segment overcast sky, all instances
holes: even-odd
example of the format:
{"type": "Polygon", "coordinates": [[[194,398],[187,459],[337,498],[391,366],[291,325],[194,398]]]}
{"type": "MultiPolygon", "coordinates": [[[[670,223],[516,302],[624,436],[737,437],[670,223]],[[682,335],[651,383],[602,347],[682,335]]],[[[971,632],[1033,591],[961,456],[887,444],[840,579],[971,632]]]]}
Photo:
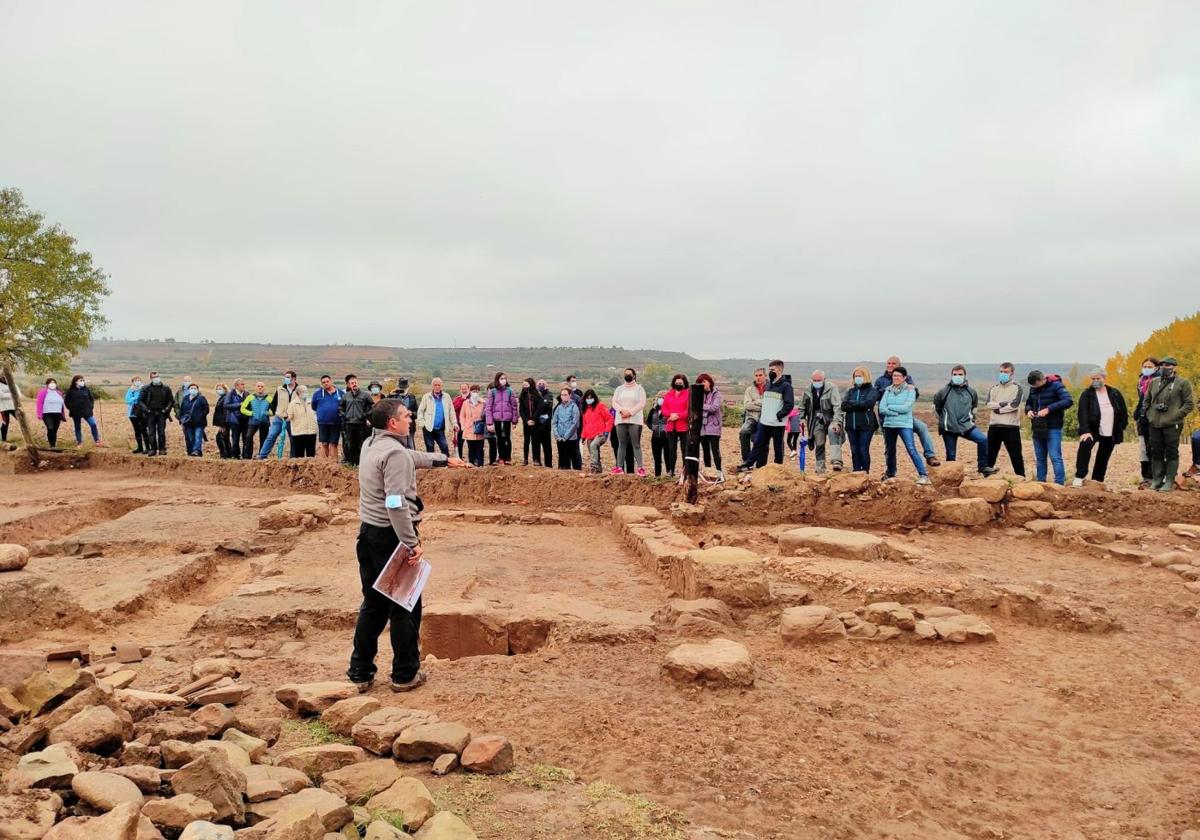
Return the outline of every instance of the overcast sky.
{"type": "Polygon", "coordinates": [[[436,3],[0,2],[0,184],[21,187],[28,203],[65,225],[111,274],[110,337],[411,345],[605,345],[682,350],[704,357],[879,358],[896,351],[911,360],[1102,360],[1200,302],[1200,2],[1067,2],[590,2],[436,3]]]}

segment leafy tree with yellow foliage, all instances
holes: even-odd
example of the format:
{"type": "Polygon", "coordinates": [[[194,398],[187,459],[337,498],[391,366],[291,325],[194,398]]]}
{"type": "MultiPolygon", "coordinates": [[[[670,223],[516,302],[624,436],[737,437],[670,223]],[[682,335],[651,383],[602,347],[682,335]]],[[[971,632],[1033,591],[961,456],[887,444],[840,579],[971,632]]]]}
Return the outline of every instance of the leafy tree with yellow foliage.
{"type": "MultiPolygon", "coordinates": [[[[1125,353],[1118,352],[1107,361],[1106,366],[1108,381],[1135,401],[1142,360],[1152,356],[1156,358],[1174,357],[1178,362],[1179,375],[1191,380],[1194,385],[1200,386],[1200,311],[1184,318],[1178,318],[1171,323],[1154,331],[1150,336],[1125,353]]],[[[1186,421],[1185,434],[1200,427],[1200,415],[1194,412],[1186,421]]]]}

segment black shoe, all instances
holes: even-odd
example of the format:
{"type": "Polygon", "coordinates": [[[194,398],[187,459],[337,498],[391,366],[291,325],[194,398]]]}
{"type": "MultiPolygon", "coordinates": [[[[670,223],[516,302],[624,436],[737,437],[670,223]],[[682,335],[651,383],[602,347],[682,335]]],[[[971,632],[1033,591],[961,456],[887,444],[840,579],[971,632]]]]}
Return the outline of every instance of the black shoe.
{"type": "Polygon", "coordinates": [[[144,453],[148,457],[153,457],[157,455],[157,451],[153,450],[149,450],[144,453]]]}
{"type": "Polygon", "coordinates": [[[144,454],[145,450],[140,447],[133,450],[131,454],[144,454]]]}
{"type": "Polygon", "coordinates": [[[994,475],[1000,472],[999,468],[993,467],[985,467],[979,471],[982,475],[986,477],[994,475]]]}
{"type": "Polygon", "coordinates": [[[742,464],[737,467],[736,472],[738,474],[746,473],[751,471],[754,469],[753,465],[742,464]]]}

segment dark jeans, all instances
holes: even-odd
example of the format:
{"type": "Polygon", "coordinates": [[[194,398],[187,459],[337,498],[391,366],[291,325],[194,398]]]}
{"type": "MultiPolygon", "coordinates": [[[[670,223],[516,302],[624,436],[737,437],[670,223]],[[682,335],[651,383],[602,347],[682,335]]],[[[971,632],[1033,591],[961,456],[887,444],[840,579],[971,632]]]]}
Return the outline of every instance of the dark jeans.
{"type": "Polygon", "coordinates": [[[1007,450],[1015,474],[1023,477],[1025,473],[1020,427],[1007,425],[991,425],[988,430],[987,436],[988,446],[988,467],[996,466],[1002,445],[1007,450]]]}
{"type": "Polygon", "coordinates": [[[358,421],[346,422],[343,430],[344,438],[343,459],[346,464],[357,466],[358,464],[362,445],[369,433],[365,423],[358,421]]]}
{"type": "Polygon", "coordinates": [[[1193,465],[1200,466],[1200,429],[1192,434],[1191,440],[1192,460],[1193,465]]]}
{"type": "Polygon", "coordinates": [[[85,421],[90,428],[93,441],[98,442],[100,438],[97,422],[93,415],[85,418],[76,416],[71,418],[73,422],[74,432],[77,445],[82,443],[82,425],[85,421]]]}
{"type": "Polygon", "coordinates": [[[702,435],[700,441],[703,454],[704,463],[705,467],[714,466],[718,471],[722,471],[722,465],[720,449],[720,435],[702,435]]]}
{"type": "Polygon", "coordinates": [[[310,458],[315,457],[316,451],[316,434],[307,434],[305,435],[293,435],[289,438],[290,442],[290,456],[293,458],[310,458]]]}
{"type": "Polygon", "coordinates": [[[667,444],[665,461],[668,474],[675,475],[683,472],[683,462],[686,455],[686,432],[667,432],[667,444]]]}
{"type": "Polygon", "coordinates": [[[548,468],[553,466],[553,457],[551,447],[551,428],[533,427],[527,427],[528,434],[532,437],[533,457],[535,461],[548,468]]]}
{"type": "Polygon", "coordinates": [[[565,441],[556,441],[557,447],[560,470],[582,470],[582,465],[581,452],[578,440],[569,440],[565,441]]]}
{"type": "Polygon", "coordinates": [[[215,435],[215,442],[221,459],[227,459],[231,457],[230,434],[228,427],[224,426],[218,426],[215,435]]]}
{"type": "Polygon", "coordinates": [[[651,435],[651,443],[652,455],[654,463],[654,473],[656,477],[661,476],[668,442],[665,433],[651,435]]]}
{"type": "Polygon", "coordinates": [[[45,413],[43,419],[47,434],[47,438],[50,448],[56,448],[58,431],[64,416],[60,413],[53,414],[45,413]]]}
{"type": "Polygon", "coordinates": [[[773,445],[775,463],[782,464],[784,460],[784,444],[785,426],[771,426],[760,423],[757,430],[751,450],[743,466],[753,466],[762,467],[767,463],[768,451],[773,445]]]}
{"type": "Polygon", "coordinates": [[[256,453],[265,441],[269,431],[269,422],[254,423],[252,420],[248,425],[243,443],[242,454],[242,459],[249,460],[253,459],[256,453]],[[254,443],[256,435],[259,437],[259,444],[257,449],[254,443]]]}
{"type": "Polygon", "coordinates": [[[741,458],[742,463],[749,463],[749,455],[759,424],[757,420],[750,418],[746,418],[739,430],[739,438],[741,458]]]}
{"type": "Polygon", "coordinates": [[[1116,444],[1113,437],[1108,437],[1095,437],[1079,443],[1076,460],[1076,478],[1082,479],[1086,478],[1093,448],[1096,448],[1096,459],[1092,477],[1093,481],[1104,482],[1110,457],[1116,444]]]}
{"type": "Polygon", "coordinates": [[[237,422],[228,426],[230,438],[230,448],[229,457],[236,459],[241,459],[243,449],[248,432],[249,422],[249,418],[244,416],[238,416],[237,422]]]}
{"type": "Polygon", "coordinates": [[[422,428],[424,444],[427,452],[435,452],[435,447],[448,457],[450,452],[448,443],[444,429],[429,431],[422,428]]]}
{"type": "Polygon", "coordinates": [[[852,471],[869,472],[871,461],[870,449],[874,433],[873,429],[849,429],[847,433],[851,451],[852,471]]]}
{"type": "Polygon", "coordinates": [[[149,443],[145,420],[140,417],[131,417],[128,418],[132,428],[136,445],[135,452],[144,452],[149,450],[149,443]]]}
{"type": "Polygon", "coordinates": [[[495,443],[497,451],[497,457],[500,461],[511,462],[512,458],[512,423],[509,421],[496,421],[494,424],[495,436],[495,443]]]}
{"type": "Polygon", "coordinates": [[[468,460],[471,464],[479,467],[483,466],[484,460],[483,452],[484,446],[484,442],[481,438],[480,440],[470,440],[466,441],[468,453],[468,460]]]}
{"type": "Polygon", "coordinates": [[[884,428],[886,472],[886,477],[894,477],[896,473],[896,460],[897,438],[902,440],[910,457],[920,476],[927,476],[926,468],[915,445],[913,429],[907,428],[884,428]]]}
{"type": "Polygon", "coordinates": [[[952,462],[956,460],[957,448],[957,442],[960,437],[977,444],[977,467],[981,473],[988,465],[988,451],[987,438],[980,429],[974,427],[967,432],[961,433],[941,432],[945,448],[947,461],[952,462]]]}
{"type": "Polygon", "coordinates": [[[10,410],[0,411],[0,441],[7,441],[11,417],[14,415],[14,411],[10,410]]]}
{"type": "Polygon", "coordinates": [[[168,415],[164,412],[151,412],[146,420],[147,427],[146,431],[148,443],[148,452],[166,453],[167,449],[166,438],[166,428],[168,415]]]}
{"type": "Polygon", "coordinates": [[[1182,429],[1181,425],[1162,428],[1151,426],[1149,430],[1149,443],[1152,478],[1152,487],[1173,487],[1179,464],[1179,445],[1182,429]]]}
{"type": "Polygon", "coordinates": [[[419,599],[411,613],[373,589],[373,584],[400,542],[393,529],[361,523],[356,545],[363,599],[358,616],[354,635],[353,650],[347,675],[353,682],[367,682],[376,675],[375,659],[378,649],[378,638],[390,621],[390,641],[393,653],[391,680],[398,682],[408,682],[416,676],[420,665],[419,642],[422,603],[419,599]]]}
{"type": "MultiPolygon", "coordinates": [[[[463,450],[465,441],[462,430],[460,428],[455,434],[455,447],[457,455],[461,461],[463,455],[463,450]]],[[[428,443],[426,443],[427,451],[431,452],[434,451],[430,448],[428,443]]],[[[435,430],[434,435],[439,434],[435,430]]]]}

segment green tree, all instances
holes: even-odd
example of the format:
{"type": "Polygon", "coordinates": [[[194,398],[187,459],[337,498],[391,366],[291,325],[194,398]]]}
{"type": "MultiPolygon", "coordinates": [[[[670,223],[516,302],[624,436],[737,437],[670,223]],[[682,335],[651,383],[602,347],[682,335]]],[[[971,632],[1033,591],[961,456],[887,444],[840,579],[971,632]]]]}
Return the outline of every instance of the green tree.
{"type": "Polygon", "coordinates": [[[660,391],[667,389],[673,372],[669,365],[661,363],[652,362],[647,364],[641,374],[639,379],[648,395],[653,395],[660,391]]]}
{"type": "MultiPolygon", "coordinates": [[[[109,292],[105,273],[93,264],[91,253],[77,249],[76,240],[57,224],[47,225],[43,215],[27,207],[19,189],[0,189],[0,363],[9,382],[14,382],[13,369],[19,366],[28,371],[66,369],[72,357],[88,346],[93,332],[106,323],[99,306],[109,292]]],[[[23,410],[18,417],[32,460],[38,461],[23,410]]]]}

